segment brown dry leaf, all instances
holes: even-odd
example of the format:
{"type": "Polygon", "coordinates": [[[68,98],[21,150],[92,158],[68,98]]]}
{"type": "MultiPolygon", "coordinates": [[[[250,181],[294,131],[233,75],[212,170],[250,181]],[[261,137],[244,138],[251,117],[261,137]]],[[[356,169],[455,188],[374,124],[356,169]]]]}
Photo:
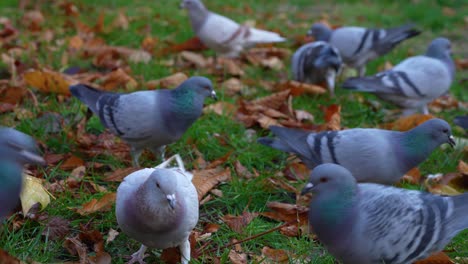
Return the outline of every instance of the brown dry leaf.
{"type": "Polygon", "coordinates": [[[104,181],[115,182],[121,182],[125,177],[138,170],[140,170],[140,168],[130,167],[129,168],[117,169],[105,175],[107,176],[104,179],[104,181]]]}
{"type": "Polygon", "coordinates": [[[300,121],[298,122],[308,121],[313,122],[314,120],[314,116],[309,112],[305,110],[294,110],[296,120],[300,121]]]}
{"type": "Polygon", "coordinates": [[[325,130],[330,130],[337,131],[341,129],[341,107],[340,105],[332,104],[324,109],[325,115],[326,126],[325,130]]]}
{"type": "Polygon", "coordinates": [[[81,232],[78,237],[87,247],[91,249],[95,252],[95,256],[88,256],[89,262],[91,264],[111,264],[111,257],[104,249],[104,240],[102,234],[97,230],[88,230],[86,226],[80,226],[81,232]]]}
{"type": "Polygon", "coordinates": [[[468,58],[463,58],[465,59],[455,59],[455,63],[457,67],[457,69],[461,70],[468,69],[468,58]]]}
{"type": "Polygon", "coordinates": [[[153,53],[155,48],[158,44],[159,43],[159,39],[155,37],[150,36],[146,36],[143,40],[141,45],[142,49],[151,53],[153,53]]]}
{"type": "Polygon", "coordinates": [[[258,115],[257,121],[262,128],[267,129],[271,126],[278,126],[280,125],[277,120],[265,115],[261,114],[258,115]]]}
{"type": "Polygon", "coordinates": [[[382,128],[390,130],[405,131],[409,130],[421,124],[430,119],[434,118],[435,117],[431,115],[419,114],[413,114],[415,115],[406,116],[402,117],[395,121],[394,122],[381,125],[382,128]]]}
{"type": "Polygon", "coordinates": [[[246,167],[241,164],[239,160],[236,160],[235,164],[235,168],[236,174],[240,177],[248,179],[253,178],[255,175],[250,172],[246,167]]]}
{"type": "Polygon", "coordinates": [[[180,57],[184,60],[192,64],[198,68],[205,68],[208,63],[206,59],[201,55],[200,54],[188,51],[184,51],[180,53],[180,57]]]}
{"type": "Polygon", "coordinates": [[[49,92],[62,94],[66,95],[70,95],[69,86],[78,83],[77,81],[70,77],[61,73],[53,71],[46,69],[40,70],[32,70],[27,72],[22,75],[26,83],[27,84],[43,92],[49,92]]]}
{"type": "Polygon", "coordinates": [[[233,76],[243,76],[244,74],[244,72],[239,64],[235,61],[231,59],[225,58],[219,58],[218,60],[223,67],[224,71],[222,73],[223,75],[226,74],[233,76]]]}
{"type": "Polygon", "coordinates": [[[457,168],[457,169],[461,174],[466,175],[468,176],[468,164],[463,161],[464,160],[459,160],[459,162],[457,168]]]}
{"type": "Polygon", "coordinates": [[[80,260],[80,263],[87,263],[88,259],[86,252],[87,252],[86,245],[85,245],[76,237],[71,237],[73,238],[68,238],[64,241],[63,246],[66,249],[70,255],[74,256],[78,255],[80,260]]]}
{"type": "Polygon", "coordinates": [[[451,264],[455,263],[450,259],[448,255],[441,251],[432,255],[425,259],[414,262],[414,264],[451,264]]]}
{"type": "Polygon", "coordinates": [[[419,169],[417,168],[419,167],[415,167],[409,171],[404,175],[402,179],[412,184],[419,184],[421,180],[421,174],[419,169]]]}
{"type": "Polygon", "coordinates": [[[60,240],[70,233],[70,221],[66,219],[56,216],[52,216],[48,221],[42,233],[42,235],[46,236],[49,240],[55,241],[56,240],[60,240]]]}
{"type": "Polygon", "coordinates": [[[222,182],[226,182],[231,180],[231,173],[229,168],[222,169],[224,168],[216,167],[218,168],[202,170],[193,172],[194,174],[192,181],[196,188],[198,193],[198,197],[199,201],[212,189],[220,183],[222,182]]]}
{"type": "Polygon", "coordinates": [[[67,170],[75,169],[76,168],[85,164],[84,160],[76,156],[72,155],[66,159],[60,166],[61,169],[66,171],[67,170]]]}
{"type": "Polygon", "coordinates": [[[181,83],[188,79],[188,77],[185,73],[179,72],[176,73],[171,75],[157,80],[152,80],[147,82],[146,85],[149,89],[164,88],[171,88],[179,86],[181,83]]]}
{"type": "Polygon", "coordinates": [[[429,104],[429,109],[433,112],[438,113],[444,110],[457,109],[462,105],[462,102],[459,102],[453,95],[449,94],[448,94],[439,97],[433,101],[429,104]]]}
{"type": "Polygon", "coordinates": [[[115,240],[115,239],[119,233],[119,232],[111,228],[110,228],[108,232],[108,236],[106,240],[106,244],[107,244],[115,240]]]}
{"type": "Polygon", "coordinates": [[[202,234],[209,233],[213,233],[217,232],[220,228],[221,226],[219,224],[211,223],[207,223],[204,228],[202,232],[202,234]]]}
{"type": "Polygon", "coordinates": [[[7,86],[0,89],[0,102],[4,103],[13,104],[17,104],[21,103],[23,99],[28,93],[27,89],[22,87],[7,86]]]}
{"type": "Polygon", "coordinates": [[[222,219],[232,230],[238,233],[243,233],[244,228],[255,218],[258,216],[258,213],[253,213],[244,211],[241,215],[237,216],[231,215],[223,215],[222,219]]]}
{"type": "Polygon", "coordinates": [[[45,20],[45,19],[42,13],[38,10],[33,10],[25,13],[21,21],[30,31],[40,31],[41,29],[41,25],[45,20]]]}
{"type": "Polygon", "coordinates": [[[84,40],[79,36],[78,35],[71,37],[68,41],[68,46],[69,50],[74,52],[77,51],[81,50],[84,44],[84,40]]]}
{"type": "Polygon", "coordinates": [[[243,83],[237,78],[229,78],[228,80],[224,81],[221,85],[221,86],[226,88],[225,91],[226,94],[230,96],[236,95],[236,94],[240,93],[243,87],[243,83]]]}
{"type": "Polygon", "coordinates": [[[263,256],[272,261],[272,263],[289,263],[289,257],[286,251],[281,249],[274,249],[266,246],[262,248],[262,256],[263,256]]]}
{"type": "Polygon", "coordinates": [[[262,216],[279,221],[285,222],[298,223],[302,226],[303,225],[308,225],[308,208],[304,206],[294,205],[296,204],[291,204],[276,202],[268,202],[267,207],[274,211],[260,213],[262,216]]]}
{"type": "Polygon", "coordinates": [[[171,43],[168,48],[165,48],[161,53],[165,54],[168,53],[178,53],[182,51],[199,51],[206,50],[207,48],[200,40],[198,37],[194,37],[182,43],[176,44],[171,43]]]}
{"type": "Polygon", "coordinates": [[[280,233],[286,236],[291,237],[297,237],[301,234],[300,230],[297,225],[293,224],[280,228],[280,233]]]}
{"type": "Polygon", "coordinates": [[[315,94],[323,94],[327,92],[327,90],[326,89],[322,87],[317,85],[298,82],[293,80],[288,80],[290,81],[283,82],[276,85],[275,89],[280,90],[278,91],[286,90],[290,90],[291,94],[294,96],[298,96],[304,93],[315,94]]]}
{"type": "Polygon", "coordinates": [[[290,180],[305,180],[309,178],[310,173],[310,169],[302,163],[299,163],[295,162],[297,163],[292,163],[287,166],[283,171],[286,178],[290,180]]]}
{"type": "Polygon", "coordinates": [[[14,104],[4,103],[0,103],[0,113],[10,112],[12,111],[17,107],[14,104]]]}
{"type": "Polygon", "coordinates": [[[77,209],[76,211],[81,215],[88,215],[92,213],[99,212],[109,211],[114,203],[116,198],[116,193],[108,193],[101,197],[98,201],[97,199],[93,199],[89,202],[86,203],[82,205],[82,207],[77,209]]]}
{"type": "MultiPolygon", "coordinates": [[[[436,174],[427,176],[424,184],[429,192],[436,194],[443,195],[458,195],[462,193],[452,186],[452,181],[463,176],[459,173],[451,173],[445,174],[440,173],[436,174]]],[[[468,177],[465,177],[464,184],[468,183],[468,177]]]]}
{"type": "Polygon", "coordinates": [[[119,87],[125,87],[126,90],[134,90],[138,85],[137,81],[126,73],[125,71],[120,68],[117,69],[100,78],[101,84],[104,90],[113,90],[119,87]]]}
{"type": "Polygon", "coordinates": [[[284,67],[284,63],[277,57],[269,57],[271,58],[267,58],[260,61],[261,66],[278,71],[283,69],[284,67]]]}
{"type": "Polygon", "coordinates": [[[228,102],[222,101],[220,101],[213,104],[211,104],[203,108],[203,113],[206,113],[213,112],[219,115],[225,115],[231,117],[233,117],[236,111],[236,106],[233,104],[228,102]]]}
{"type": "Polygon", "coordinates": [[[242,252],[238,252],[233,249],[231,249],[229,253],[229,260],[230,260],[232,264],[246,264],[248,263],[247,256],[246,254],[242,252]]]}
{"type": "Polygon", "coordinates": [[[265,179],[266,183],[273,186],[277,188],[278,189],[286,191],[286,192],[295,193],[297,192],[296,188],[287,182],[284,178],[280,177],[270,177],[265,179]]]}
{"type": "Polygon", "coordinates": [[[262,105],[266,107],[274,109],[278,109],[287,102],[287,100],[290,95],[290,90],[285,90],[257,99],[253,101],[252,100],[253,105],[262,105]]]}
{"type": "Polygon", "coordinates": [[[115,27],[122,28],[120,29],[127,30],[129,26],[129,21],[127,17],[123,11],[121,10],[120,10],[117,16],[113,22],[112,25],[115,27]]]}
{"type": "Polygon", "coordinates": [[[7,252],[0,248],[0,264],[20,264],[20,261],[16,258],[12,256],[7,252]]]}

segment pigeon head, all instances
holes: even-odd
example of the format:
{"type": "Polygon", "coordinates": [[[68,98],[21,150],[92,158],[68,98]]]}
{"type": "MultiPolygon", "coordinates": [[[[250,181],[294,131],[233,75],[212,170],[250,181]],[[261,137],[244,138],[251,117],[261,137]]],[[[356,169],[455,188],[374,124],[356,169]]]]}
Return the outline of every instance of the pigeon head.
{"type": "Polygon", "coordinates": [[[432,57],[442,59],[447,57],[451,57],[451,44],[449,40],[445,38],[440,37],[433,40],[430,44],[426,52],[426,55],[432,57]]]}
{"type": "Polygon", "coordinates": [[[177,202],[176,198],[177,182],[177,178],[172,170],[164,169],[157,169],[148,177],[149,184],[145,184],[154,191],[152,195],[155,195],[152,198],[162,203],[167,203],[173,210],[175,207],[177,202]]]}
{"type": "Polygon", "coordinates": [[[349,170],[339,165],[330,163],[326,163],[318,166],[314,168],[310,176],[309,181],[302,190],[301,194],[303,195],[309,192],[312,192],[317,195],[326,194],[332,194],[338,191],[355,190],[357,186],[357,182],[349,170]]]}
{"type": "Polygon", "coordinates": [[[332,31],[332,30],[322,23],[314,23],[307,33],[308,36],[310,36],[314,37],[315,41],[325,41],[327,42],[330,38],[332,31]]]}
{"type": "Polygon", "coordinates": [[[190,10],[205,10],[204,4],[199,0],[182,0],[180,7],[183,8],[190,10]]]}
{"type": "Polygon", "coordinates": [[[22,165],[27,164],[39,164],[44,165],[45,163],[44,159],[38,154],[38,149],[36,141],[28,135],[12,128],[6,127],[0,127],[0,158],[12,160],[22,165]]]}
{"type": "Polygon", "coordinates": [[[450,125],[445,121],[441,119],[434,118],[427,121],[417,127],[413,129],[418,134],[420,134],[431,139],[430,141],[436,147],[442,144],[447,143],[454,147],[455,143],[454,138],[452,134],[450,125]]]}
{"type": "Polygon", "coordinates": [[[195,76],[190,78],[181,85],[186,85],[191,87],[196,93],[198,95],[202,97],[203,98],[210,97],[216,100],[217,100],[216,92],[214,90],[212,82],[207,78],[199,76],[195,76]]]}
{"type": "Polygon", "coordinates": [[[326,45],[320,52],[317,59],[314,62],[314,66],[317,68],[327,68],[331,67],[332,68],[337,72],[339,72],[341,68],[342,64],[342,60],[340,55],[337,49],[331,46],[326,45]]]}
{"type": "Polygon", "coordinates": [[[193,29],[195,33],[199,32],[206,21],[208,16],[209,16],[209,11],[208,11],[200,0],[183,0],[181,3],[180,7],[188,10],[190,19],[191,21],[192,29],[193,29]]]}

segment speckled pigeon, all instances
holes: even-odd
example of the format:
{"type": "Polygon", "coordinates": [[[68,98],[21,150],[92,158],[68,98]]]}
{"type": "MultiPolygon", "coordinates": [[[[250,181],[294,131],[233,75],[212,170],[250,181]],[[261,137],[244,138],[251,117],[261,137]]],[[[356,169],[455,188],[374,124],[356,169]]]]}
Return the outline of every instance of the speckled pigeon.
{"type": "Polygon", "coordinates": [[[346,264],[356,263],[369,264],[408,264],[425,258],[432,254],[440,251],[461,231],[468,228],[468,193],[455,196],[441,196],[423,192],[403,189],[371,183],[356,183],[357,175],[352,175],[348,170],[341,166],[327,163],[318,166],[312,171],[309,182],[303,188],[302,195],[310,191],[314,194],[310,203],[309,218],[309,225],[331,254],[346,264]]]}
{"type": "Polygon", "coordinates": [[[358,128],[339,131],[326,131],[318,133],[275,126],[269,128],[277,138],[260,138],[257,142],[279,150],[296,154],[310,170],[321,163],[335,163],[341,165],[350,170],[359,182],[372,182],[386,184],[392,184],[396,182],[407,172],[422,162],[439,146],[444,143],[454,146],[455,142],[448,123],[440,119],[431,119],[408,131],[404,132],[366,128],[358,128]]]}
{"type": "Polygon", "coordinates": [[[276,33],[253,28],[246,25],[240,25],[231,19],[209,11],[204,5],[201,0],[182,0],[181,7],[188,10],[192,28],[195,33],[204,45],[210,48],[220,55],[227,57],[238,57],[241,52],[245,49],[260,43],[267,43],[282,42],[287,40],[276,33]]]}
{"type": "Polygon", "coordinates": [[[404,109],[403,115],[413,114],[419,110],[425,114],[429,114],[427,104],[448,91],[455,77],[455,65],[451,57],[451,52],[450,41],[445,38],[437,38],[432,41],[424,55],[411,57],[406,59],[391,69],[369,77],[348,78],[341,87],[347,89],[373,93],[383,100],[390,102],[404,109]]]}
{"type": "Polygon", "coordinates": [[[175,155],[162,164],[154,168],[148,168],[136,171],[124,178],[117,191],[116,206],[116,213],[117,221],[122,231],[130,237],[142,243],[141,248],[133,254],[129,263],[144,263],[145,252],[147,247],[161,249],[178,246],[181,252],[183,264],[189,263],[190,257],[190,244],[188,239],[191,232],[198,222],[199,208],[197,191],[191,181],[193,176],[190,172],[185,171],[184,167],[179,155],[175,155]],[[178,161],[179,167],[166,168],[174,158],[178,161]]]}
{"type": "Polygon", "coordinates": [[[0,221],[11,212],[18,203],[19,196],[21,191],[22,183],[22,177],[23,165],[27,163],[34,164],[43,164],[46,162],[38,154],[37,144],[33,138],[23,133],[12,128],[4,127],[0,127],[0,221]]]}
{"type": "Polygon", "coordinates": [[[305,83],[318,84],[326,82],[331,95],[334,96],[335,78],[340,72],[342,67],[342,60],[338,50],[325,41],[316,41],[314,42],[305,44],[298,49],[294,54],[291,61],[291,66],[293,78],[294,80],[305,83]]]}
{"type": "Polygon", "coordinates": [[[397,45],[401,42],[409,38],[419,35],[421,32],[415,29],[413,24],[409,24],[398,27],[386,29],[372,29],[360,27],[341,27],[333,30],[321,23],[314,23],[307,34],[313,36],[315,40],[326,41],[338,49],[345,64],[349,66],[357,69],[360,77],[364,76],[367,63],[372,60],[389,52],[397,45]]]}
{"type": "Polygon", "coordinates": [[[178,140],[184,133],[201,115],[205,98],[210,96],[216,99],[216,95],[211,81],[204,77],[197,76],[188,79],[174,89],[163,89],[151,91],[140,91],[129,93],[116,93],[101,91],[86,85],[80,84],[69,87],[71,93],[89,107],[99,117],[101,121],[110,131],[124,140],[130,145],[133,158],[133,164],[135,168],[139,166],[138,160],[144,148],[148,148],[156,155],[161,154],[164,160],[164,146],[178,140]]]}

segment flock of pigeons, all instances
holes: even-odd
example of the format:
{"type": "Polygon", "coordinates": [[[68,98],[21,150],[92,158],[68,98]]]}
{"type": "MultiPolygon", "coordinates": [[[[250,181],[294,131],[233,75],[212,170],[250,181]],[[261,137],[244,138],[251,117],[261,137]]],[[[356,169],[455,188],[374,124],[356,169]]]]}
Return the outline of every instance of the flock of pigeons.
{"type": "MultiPolygon", "coordinates": [[[[442,249],[457,234],[468,227],[468,194],[448,197],[387,186],[398,182],[405,173],[422,162],[443,143],[455,144],[449,124],[442,119],[431,119],[406,132],[362,128],[316,133],[274,126],[269,129],[277,138],[259,138],[258,142],[276,149],[296,154],[313,172],[301,193],[314,192],[310,205],[309,218],[311,227],[331,254],[344,263],[412,263],[442,249]]],[[[355,27],[344,27],[332,31],[322,24],[314,24],[309,32],[317,41],[304,45],[292,57],[292,69],[294,78],[300,81],[316,83],[326,81],[332,94],[335,79],[343,64],[357,68],[360,76],[346,80],[342,87],[375,93],[381,98],[396,104],[408,111],[420,110],[427,112],[427,103],[446,92],[454,79],[455,67],[450,55],[450,42],[442,37],[432,41],[425,55],[408,58],[393,68],[370,77],[364,77],[366,62],[388,52],[402,40],[420,34],[410,25],[384,30],[374,30],[355,27]]],[[[144,263],[146,248],[180,247],[182,264],[190,261],[190,245],[188,237],[198,221],[199,206],[197,192],[191,180],[193,175],[185,169],[180,157],[176,155],[154,168],[141,169],[125,177],[117,190],[116,211],[117,222],[124,233],[142,243],[140,250],[133,254],[129,263],[144,263]],[[175,158],[178,167],[168,166],[175,158]]],[[[124,93],[105,92],[82,84],[70,86],[71,93],[89,107],[106,128],[130,145],[133,165],[138,167],[140,155],[145,147],[164,159],[164,146],[178,140],[183,134],[201,115],[205,98],[217,98],[211,81],[204,77],[191,77],[176,88],[124,93]]],[[[240,25],[226,17],[208,11],[200,0],[183,0],[181,6],[188,9],[194,31],[204,44],[224,56],[237,56],[244,49],[257,43],[285,41],[278,34],[240,25]]],[[[16,206],[21,187],[22,164],[44,164],[34,139],[14,129],[3,127],[0,131],[0,160],[2,189],[0,193],[0,219],[4,218],[16,206]]]]}

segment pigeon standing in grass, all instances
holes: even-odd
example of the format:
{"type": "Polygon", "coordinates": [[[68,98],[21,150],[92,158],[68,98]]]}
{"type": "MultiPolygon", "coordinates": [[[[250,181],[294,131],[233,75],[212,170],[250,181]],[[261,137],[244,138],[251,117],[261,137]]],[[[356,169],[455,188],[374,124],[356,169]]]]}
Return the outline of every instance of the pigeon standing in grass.
{"type": "Polygon", "coordinates": [[[344,167],[334,164],[323,164],[316,167],[311,174],[309,181],[303,189],[302,194],[312,191],[313,195],[310,205],[309,216],[309,224],[321,242],[325,245],[329,252],[344,263],[379,264],[383,263],[402,264],[413,263],[441,250],[461,231],[468,228],[468,193],[456,196],[441,196],[423,192],[403,189],[371,183],[363,183],[357,184],[355,179],[359,175],[353,175],[344,167]]]}
{"type": "Polygon", "coordinates": [[[321,23],[314,23],[308,33],[308,35],[313,36],[315,40],[324,41],[328,42],[339,50],[341,56],[345,64],[351,67],[356,68],[360,77],[365,76],[366,64],[370,61],[384,55],[391,51],[397,45],[401,42],[409,38],[419,35],[421,32],[415,29],[413,24],[409,24],[394,28],[386,29],[371,29],[360,27],[343,27],[333,30],[321,23]]]}
{"type": "Polygon", "coordinates": [[[0,221],[11,212],[18,203],[19,196],[21,191],[22,183],[22,177],[23,165],[28,163],[33,164],[43,164],[46,162],[38,154],[37,144],[33,138],[23,133],[12,128],[4,127],[0,127],[0,221]]]}
{"type": "Polygon", "coordinates": [[[138,160],[144,148],[148,148],[156,155],[161,154],[164,160],[164,146],[178,140],[183,134],[201,115],[205,98],[209,96],[217,100],[216,95],[211,81],[204,77],[191,77],[176,88],[169,90],[165,89],[150,91],[140,91],[129,93],[116,93],[101,91],[86,85],[80,84],[69,87],[71,93],[89,107],[92,111],[111,132],[120,137],[130,145],[133,158],[133,164],[135,168],[139,166],[138,160]]]}
{"type": "Polygon", "coordinates": [[[267,43],[282,42],[287,40],[276,33],[253,28],[245,25],[240,25],[231,19],[209,11],[200,0],[182,0],[181,7],[188,10],[193,30],[203,44],[210,48],[220,55],[227,57],[238,57],[241,52],[245,49],[260,43],[267,43]]]}
{"type": "Polygon", "coordinates": [[[451,56],[451,52],[450,41],[445,38],[437,38],[432,41],[424,55],[411,57],[406,59],[391,69],[369,77],[348,78],[341,87],[347,89],[373,93],[383,100],[390,102],[404,109],[403,115],[413,114],[419,110],[425,114],[429,114],[427,104],[448,91],[455,77],[455,65],[451,56]]]}
{"type": "Polygon", "coordinates": [[[147,247],[162,249],[179,246],[182,257],[182,263],[187,264],[190,259],[190,244],[188,239],[191,232],[198,222],[199,208],[197,191],[192,183],[193,175],[185,170],[179,155],[175,155],[162,164],[154,168],[148,168],[137,171],[127,176],[117,189],[116,212],[117,221],[122,231],[130,237],[142,243],[141,248],[133,255],[129,263],[143,263],[147,247]],[[166,168],[173,158],[177,160],[180,167],[166,168]]]}
{"type": "Polygon", "coordinates": [[[331,95],[334,96],[335,78],[339,73],[342,67],[342,60],[338,50],[325,41],[317,41],[315,42],[309,43],[302,46],[294,53],[291,63],[292,74],[294,80],[305,83],[318,84],[326,82],[331,95]]]}
{"type": "Polygon", "coordinates": [[[404,132],[376,129],[357,128],[339,131],[328,131],[317,133],[275,126],[269,128],[277,138],[260,138],[257,142],[282,151],[295,153],[305,164],[308,168],[312,169],[316,166],[323,163],[333,163],[341,165],[351,171],[359,182],[372,182],[386,184],[392,184],[396,182],[407,172],[422,162],[439,146],[444,143],[454,146],[455,142],[448,123],[440,119],[431,119],[408,131],[404,132]]]}

